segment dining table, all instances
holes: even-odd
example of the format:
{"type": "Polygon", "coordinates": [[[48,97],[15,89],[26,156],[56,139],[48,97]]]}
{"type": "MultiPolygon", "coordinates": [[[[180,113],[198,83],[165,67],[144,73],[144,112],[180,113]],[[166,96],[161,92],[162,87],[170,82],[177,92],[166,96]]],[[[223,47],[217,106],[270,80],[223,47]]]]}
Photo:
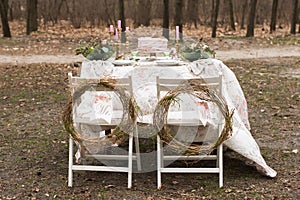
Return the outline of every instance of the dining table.
{"type": "MultiPolygon", "coordinates": [[[[176,58],[161,56],[135,56],[125,60],[117,60],[113,59],[104,61],[100,60],[84,60],[81,66],[79,76],[83,78],[126,77],[130,76],[132,80],[133,95],[142,114],[137,119],[139,123],[149,124],[153,124],[153,113],[158,102],[156,84],[156,77],[167,78],[180,79],[203,78],[222,73],[222,93],[230,110],[234,111],[232,122],[232,136],[224,142],[224,145],[243,156],[254,163],[258,171],[267,176],[271,177],[275,177],[277,172],[268,165],[262,155],[259,147],[251,133],[251,128],[248,117],[248,113],[247,102],[242,89],[236,76],[231,69],[220,60],[214,58],[200,59],[192,62],[176,58]]],[[[77,110],[77,114],[91,119],[104,118],[109,121],[112,116],[108,115],[104,116],[95,109],[98,105],[100,101],[94,101],[97,96],[97,92],[86,92],[83,96],[80,104],[77,110]]],[[[179,106],[175,106],[170,110],[179,111],[192,109],[197,111],[194,117],[200,117],[202,122],[212,124],[216,123],[212,114],[209,108],[202,106],[206,104],[197,104],[201,106],[193,106],[189,103],[183,104],[179,106]]],[[[117,98],[114,95],[107,109],[118,110],[122,109],[122,106],[117,98]]]]}

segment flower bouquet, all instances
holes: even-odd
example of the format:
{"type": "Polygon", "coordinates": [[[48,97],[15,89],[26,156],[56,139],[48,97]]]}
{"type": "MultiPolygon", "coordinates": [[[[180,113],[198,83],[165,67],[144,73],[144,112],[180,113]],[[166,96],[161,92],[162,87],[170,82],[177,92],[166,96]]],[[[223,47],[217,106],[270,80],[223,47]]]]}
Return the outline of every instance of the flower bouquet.
{"type": "Polygon", "coordinates": [[[92,42],[93,43],[88,43],[84,46],[76,49],[76,55],[80,55],[81,54],[89,60],[103,60],[103,61],[107,60],[112,57],[115,52],[115,51],[112,46],[108,44],[105,42],[100,42],[100,44],[99,44],[92,42]]]}
{"type": "Polygon", "coordinates": [[[203,42],[199,41],[200,42],[189,44],[191,45],[185,45],[181,51],[180,52],[182,57],[187,60],[191,62],[192,62],[199,59],[205,59],[213,57],[215,57],[215,52],[207,45],[203,42]]]}

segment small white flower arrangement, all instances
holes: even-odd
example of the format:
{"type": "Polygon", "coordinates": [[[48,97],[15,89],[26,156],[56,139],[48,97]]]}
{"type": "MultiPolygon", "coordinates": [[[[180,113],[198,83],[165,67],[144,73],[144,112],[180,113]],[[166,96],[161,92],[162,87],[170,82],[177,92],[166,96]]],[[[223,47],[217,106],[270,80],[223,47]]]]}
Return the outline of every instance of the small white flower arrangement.
{"type": "Polygon", "coordinates": [[[182,48],[181,53],[181,54],[183,58],[192,62],[193,61],[200,59],[214,58],[215,56],[215,51],[211,49],[208,45],[200,40],[199,42],[190,44],[191,45],[186,45],[182,48]]]}

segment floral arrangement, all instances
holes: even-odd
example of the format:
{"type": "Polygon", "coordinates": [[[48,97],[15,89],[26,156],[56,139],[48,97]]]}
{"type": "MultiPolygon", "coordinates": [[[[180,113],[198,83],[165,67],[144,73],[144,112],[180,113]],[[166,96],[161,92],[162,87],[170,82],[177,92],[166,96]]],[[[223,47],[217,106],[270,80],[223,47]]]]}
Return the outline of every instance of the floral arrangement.
{"type": "Polygon", "coordinates": [[[185,45],[181,51],[181,54],[183,58],[192,62],[193,61],[200,59],[205,59],[215,57],[215,51],[212,49],[205,43],[204,43],[201,38],[197,43],[193,43],[188,45],[185,45]]]}
{"type": "Polygon", "coordinates": [[[104,40],[99,43],[95,42],[91,42],[89,43],[84,42],[85,44],[84,46],[76,49],[75,51],[76,55],[80,55],[81,54],[89,60],[107,60],[111,57],[112,57],[115,52],[115,51],[111,45],[107,44],[108,43],[104,40]]]}

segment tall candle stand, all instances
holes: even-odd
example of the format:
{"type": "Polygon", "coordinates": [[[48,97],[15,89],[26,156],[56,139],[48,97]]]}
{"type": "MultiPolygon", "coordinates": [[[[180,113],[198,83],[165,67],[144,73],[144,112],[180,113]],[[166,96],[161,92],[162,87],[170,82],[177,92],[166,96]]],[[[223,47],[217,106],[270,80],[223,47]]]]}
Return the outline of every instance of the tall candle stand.
{"type": "Polygon", "coordinates": [[[116,31],[115,38],[116,36],[115,41],[116,55],[115,59],[117,60],[121,59],[122,55],[121,57],[120,50],[120,43],[121,45],[120,36],[120,32],[119,30],[121,29],[116,29],[116,31]]]}
{"type": "Polygon", "coordinates": [[[176,41],[176,45],[175,43],[176,49],[176,56],[178,60],[179,58],[179,39],[174,40],[176,41]]]}

